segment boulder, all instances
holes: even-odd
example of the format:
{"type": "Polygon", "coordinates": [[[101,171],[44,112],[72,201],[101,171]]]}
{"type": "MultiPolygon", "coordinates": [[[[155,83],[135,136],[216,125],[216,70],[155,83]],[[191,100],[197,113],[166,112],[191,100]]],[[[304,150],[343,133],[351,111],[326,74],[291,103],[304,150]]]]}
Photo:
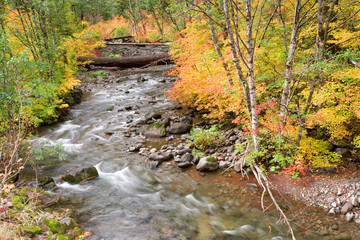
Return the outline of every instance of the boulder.
{"type": "Polygon", "coordinates": [[[175,134],[184,134],[190,132],[190,131],[192,127],[192,125],[185,123],[172,123],[170,126],[169,131],[170,133],[175,134]]]}
{"type": "Polygon", "coordinates": [[[163,123],[157,122],[155,123],[151,123],[153,124],[149,125],[145,134],[148,137],[164,137],[166,136],[165,125],[163,123]]]}
{"type": "Polygon", "coordinates": [[[205,171],[213,171],[217,170],[219,164],[217,159],[215,157],[211,156],[209,157],[204,157],[199,160],[199,162],[196,167],[197,170],[200,171],[204,172],[205,171]]]}

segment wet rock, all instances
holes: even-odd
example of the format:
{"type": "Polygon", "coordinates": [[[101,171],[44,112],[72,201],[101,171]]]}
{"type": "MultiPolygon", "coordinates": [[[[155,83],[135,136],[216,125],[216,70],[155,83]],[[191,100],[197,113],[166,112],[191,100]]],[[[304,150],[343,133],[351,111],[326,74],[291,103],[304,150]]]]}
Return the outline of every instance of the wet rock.
{"type": "Polygon", "coordinates": [[[95,178],[99,176],[97,169],[94,167],[91,167],[83,169],[75,174],[75,176],[77,183],[87,180],[90,180],[95,178]]]}
{"type": "Polygon", "coordinates": [[[162,113],[157,111],[153,111],[149,112],[145,114],[145,118],[146,120],[155,119],[160,119],[162,115],[162,113]]]}
{"type": "Polygon", "coordinates": [[[181,168],[187,168],[194,165],[193,164],[193,163],[186,161],[187,162],[182,162],[178,164],[178,167],[181,168]]]}
{"type": "Polygon", "coordinates": [[[192,127],[192,125],[185,123],[172,123],[170,126],[169,131],[170,133],[175,134],[184,134],[190,132],[190,131],[192,127]]]}
{"type": "Polygon", "coordinates": [[[164,124],[165,128],[169,126],[170,126],[171,120],[170,122],[170,118],[167,117],[163,119],[162,122],[164,124]]]}
{"type": "Polygon", "coordinates": [[[181,158],[181,161],[184,162],[191,162],[193,160],[193,156],[189,153],[184,154],[181,158]]]}
{"type": "Polygon", "coordinates": [[[198,165],[197,163],[196,169],[199,171],[213,171],[217,170],[219,164],[217,159],[216,158],[211,156],[212,157],[204,157],[200,159],[198,165]]]}
{"type": "Polygon", "coordinates": [[[174,140],[174,136],[170,135],[172,136],[166,137],[166,141],[169,141],[174,140]]]}
{"type": "Polygon", "coordinates": [[[201,158],[197,155],[195,156],[194,157],[192,161],[194,164],[198,164],[200,159],[201,158]]]}
{"type": "Polygon", "coordinates": [[[39,186],[41,186],[42,187],[47,185],[51,183],[54,183],[54,179],[50,177],[46,176],[42,176],[37,179],[39,184],[39,186]]]}
{"type": "Polygon", "coordinates": [[[74,178],[76,177],[70,174],[68,174],[64,176],[61,176],[61,179],[66,182],[73,184],[76,184],[77,182],[76,178],[74,178]]]}
{"type": "Polygon", "coordinates": [[[341,214],[345,214],[353,209],[353,205],[348,201],[341,207],[341,214]]]}
{"type": "Polygon", "coordinates": [[[160,162],[167,161],[171,160],[173,157],[170,153],[160,153],[162,154],[156,153],[152,153],[149,157],[150,160],[152,161],[156,161],[160,162]]]}
{"type": "Polygon", "coordinates": [[[145,145],[141,144],[137,144],[136,146],[133,146],[128,149],[129,152],[137,152],[145,145]]]}
{"type": "Polygon", "coordinates": [[[147,131],[145,133],[146,136],[149,137],[165,137],[166,133],[164,124],[159,122],[157,122],[148,126],[147,131]]]}

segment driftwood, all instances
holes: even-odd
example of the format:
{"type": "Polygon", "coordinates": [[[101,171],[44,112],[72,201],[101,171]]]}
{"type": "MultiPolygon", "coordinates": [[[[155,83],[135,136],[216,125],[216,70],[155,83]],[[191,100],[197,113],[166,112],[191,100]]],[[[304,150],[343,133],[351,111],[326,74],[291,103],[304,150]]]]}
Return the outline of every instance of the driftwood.
{"type": "Polygon", "coordinates": [[[142,43],[126,42],[106,42],[106,45],[112,45],[133,46],[138,46],[142,47],[149,46],[168,46],[172,43],[142,43]]]}
{"type": "Polygon", "coordinates": [[[93,65],[93,66],[116,67],[128,68],[139,67],[145,66],[154,63],[159,64],[157,65],[169,63],[171,62],[169,54],[165,53],[166,54],[148,55],[142,56],[122,57],[118,58],[110,57],[90,57],[82,56],[78,57],[78,61],[81,62],[86,62],[85,66],[93,65]]]}
{"type": "Polygon", "coordinates": [[[123,36],[115,37],[107,38],[103,39],[106,41],[111,41],[109,42],[116,40],[123,40],[124,42],[129,41],[134,39],[135,38],[131,35],[127,35],[123,36]]]}

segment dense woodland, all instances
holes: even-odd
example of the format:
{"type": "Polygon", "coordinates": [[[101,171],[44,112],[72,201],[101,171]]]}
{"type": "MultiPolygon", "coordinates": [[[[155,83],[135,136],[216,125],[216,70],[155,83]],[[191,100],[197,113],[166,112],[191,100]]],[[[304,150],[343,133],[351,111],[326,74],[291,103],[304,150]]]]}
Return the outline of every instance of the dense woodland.
{"type": "Polygon", "coordinates": [[[171,42],[171,54],[176,66],[170,73],[180,78],[166,94],[172,100],[196,109],[212,121],[220,124],[235,123],[249,141],[237,147],[238,151],[246,151],[246,162],[266,171],[287,172],[296,176],[306,174],[307,170],[322,167],[337,166],[345,159],[335,152],[336,148],[347,148],[351,150],[351,158],[355,160],[360,146],[360,12],[360,0],[276,0],[272,1],[252,0],[174,0],[168,1],[156,0],[2,0],[0,11],[0,80],[0,98],[1,188],[6,187],[9,179],[21,170],[27,161],[31,161],[31,147],[26,142],[26,138],[34,134],[37,127],[58,121],[71,103],[69,96],[81,82],[75,78],[78,71],[77,56],[96,56],[97,50],[104,47],[103,38],[130,35],[140,42],[171,42]]]}

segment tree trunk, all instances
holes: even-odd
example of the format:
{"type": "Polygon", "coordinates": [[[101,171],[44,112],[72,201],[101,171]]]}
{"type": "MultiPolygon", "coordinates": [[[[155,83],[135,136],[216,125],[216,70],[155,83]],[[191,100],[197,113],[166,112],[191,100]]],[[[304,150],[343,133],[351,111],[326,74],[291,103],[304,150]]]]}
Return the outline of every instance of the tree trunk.
{"type": "Polygon", "coordinates": [[[285,72],[284,82],[280,106],[280,115],[282,123],[283,124],[285,124],[286,120],[286,116],[287,116],[290,93],[290,86],[293,67],[294,60],[295,56],[295,53],[297,45],[299,29],[300,21],[299,23],[300,18],[301,2],[301,0],[296,0],[296,3],[294,13],[290,42],[289,51],[287,57],[285,72]]]}
{"type": "Polygon", "coordinates": [[[86,62],[90,61],[90,63],[86,63],[86,66],[91,66],[91,65],[95,66],[114,67],[130,68],[135,67],[142,67],[151,64],[165,64],[170,62],[170,58],[169,54],[165,54],[151,55],[141,56],[123,57],[119,58],[105,57],[90,57],[82,56],[78,57],[78,61],[81,62],[86,62]]]}

